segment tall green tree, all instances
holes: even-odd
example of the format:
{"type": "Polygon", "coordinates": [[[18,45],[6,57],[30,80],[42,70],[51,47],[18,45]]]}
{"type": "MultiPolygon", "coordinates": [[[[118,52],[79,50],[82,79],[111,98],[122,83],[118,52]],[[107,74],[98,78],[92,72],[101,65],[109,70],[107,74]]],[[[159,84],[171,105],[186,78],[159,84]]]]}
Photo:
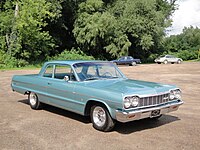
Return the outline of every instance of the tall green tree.
{"type": "Polygon", "coordinates": [[[185,60],[196,59],[198,58],[198,54],[200,47],[200,30],[197,26],[196,28],[192,26],[190,27],[186,27],[184,28],[182,33],[177,35],[173,35],[169,37],[166,38],[164,44],[164,49],[166,53],[173,53],[178,56],[184,59],[185,60]]]}
{"type": "Polygon", "coordinates": [[[59,5],[59,1],[47,0],[33,0],[13,1],[7,0],[2,8],[5,10],[0,12],[1,18],[0,23],[1,21],[0,28],[1,28],[0,35],[2,40],[1,49],[8,53],[12,56],[18,59],[23,59],[30,62],[37,60],[44,59],[54,49],[56,45],[52,37],[48,31],[42,30],[48,25],[47,21],[53,21],[60,16],[60,12],[59,7],[55,7],[55,4],[59,5]]]}
{"type": "Polygon", "coordinates": [[[116,56],[120,55],[127,54],[128,48],[131,44],[128,40],[128,37],[119,30],[118,29],[118,23],[115,17],[109,12],[105,10],[105,6],[102,0],[86,0],[88,1],[82,3],[79,5],[78,16],[75,22],[73,32],[77,42],[83,50],[87,51],[91,54],[95,55],[99,54],[104,57],[106,57],[107,56],[103,54],[109,53],[116,56]]]}
{"type": "Polygon", "coordinates": [[[101,0],[88,0],[79,5],[78,16],[75,22],[74,28],[73,32],[77,42],[85,51],[89,51],[91,48],[94,53],[100,53],[104,50],[114,56],[128,55],[134,55],[140,58],[145,58],[154,51],[155,47],[162,45],[162,41],[165,34],[164,33],[165,28],[169,26],[171,21],[169,17],[173,11],[175,6],[173,2],[169,3],[168,1],[162,0],[122,0],[108,1],[104,2],[101,0]]]}

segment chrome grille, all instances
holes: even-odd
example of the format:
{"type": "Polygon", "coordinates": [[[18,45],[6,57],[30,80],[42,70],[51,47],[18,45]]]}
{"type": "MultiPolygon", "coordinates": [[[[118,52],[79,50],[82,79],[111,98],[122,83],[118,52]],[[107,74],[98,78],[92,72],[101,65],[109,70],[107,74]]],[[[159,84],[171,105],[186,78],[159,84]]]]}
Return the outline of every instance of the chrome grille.
{"type": "Polygon", "coordinates": [[[165,103],[169,101],[169,93],[164,94],[160,95],[159,95],[147,97],[140,98],[139,105],[138,104],[139,107],[148,106],[160,104],[165,103]]]}

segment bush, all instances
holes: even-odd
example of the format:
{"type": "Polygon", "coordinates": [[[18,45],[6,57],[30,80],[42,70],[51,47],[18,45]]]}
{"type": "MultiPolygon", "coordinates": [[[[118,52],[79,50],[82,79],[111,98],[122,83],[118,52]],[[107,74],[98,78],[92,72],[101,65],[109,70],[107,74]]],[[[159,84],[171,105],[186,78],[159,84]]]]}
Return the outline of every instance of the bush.
{"type": "Polygon", "coordinates": [[[178,57],[183,59],[184,60],[191,60],[199,58],[198,57],[198,52],[193,50],[184,50],[180,51],[176,53],[173,54],[178,57]]]}
{"type": "Polygon", "coordinates": [[[2,51],[0,51],[0,68],[10,68],[19,67],[23,67],[29,64],[28,63],[28,62],[22,59],[19,59],[19,60],[13,57],[2,51]]]}
{"type": "Polygon", "coordinates": [[[6,53],[2,51],[0,51],[0,68],[12,68],[16,66],[17,64],[17,60],[6,53]]]}
{"type": "Polygon", "coordinates": [[[154,60],[160,55],[156,54],[152,54],[145,60],[141,62],[147,63],[151,63],[155,61],[154,60]]]}
{"type": "Polygon", "coordinates": [[[51,60],[94,60],[94,57],[90,56],[88,56],[81,51],[80,50],[76,51],[75,49],[70,50],[72,51],[65,50],[60,54],[51,58],[51,60]]]}

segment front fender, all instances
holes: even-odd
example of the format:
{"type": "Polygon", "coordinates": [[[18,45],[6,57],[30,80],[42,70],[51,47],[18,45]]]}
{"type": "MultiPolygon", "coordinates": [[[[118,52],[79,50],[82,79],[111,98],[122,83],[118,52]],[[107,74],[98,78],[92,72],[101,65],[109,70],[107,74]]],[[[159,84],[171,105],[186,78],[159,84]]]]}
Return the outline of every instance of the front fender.
{"type": "MultiPolygon", "coordinates": [[[[115,108],[111,106],[103,100],[95,99],[91,99],[89,100],[88,100],[85,106],[85,109],[87,109],[87,104],[90,103],[95,104],[96,103],[100,103],[104,105],[107,109],[113,119],[116,119],[116,108],[115,108]]],[[[111,100],[110,103],[112,103],[111,100]]]]}

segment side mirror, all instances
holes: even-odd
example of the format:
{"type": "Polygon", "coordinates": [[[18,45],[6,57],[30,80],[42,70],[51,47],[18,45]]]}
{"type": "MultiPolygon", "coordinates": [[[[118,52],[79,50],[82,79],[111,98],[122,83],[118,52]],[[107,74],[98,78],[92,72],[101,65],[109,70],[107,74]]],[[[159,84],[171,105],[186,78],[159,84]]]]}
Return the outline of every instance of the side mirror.
{"type": "Polygon", "coordinates": [[[67,83],[69,80],[69,76],[64,76],[64,79],[67,83]]]}

